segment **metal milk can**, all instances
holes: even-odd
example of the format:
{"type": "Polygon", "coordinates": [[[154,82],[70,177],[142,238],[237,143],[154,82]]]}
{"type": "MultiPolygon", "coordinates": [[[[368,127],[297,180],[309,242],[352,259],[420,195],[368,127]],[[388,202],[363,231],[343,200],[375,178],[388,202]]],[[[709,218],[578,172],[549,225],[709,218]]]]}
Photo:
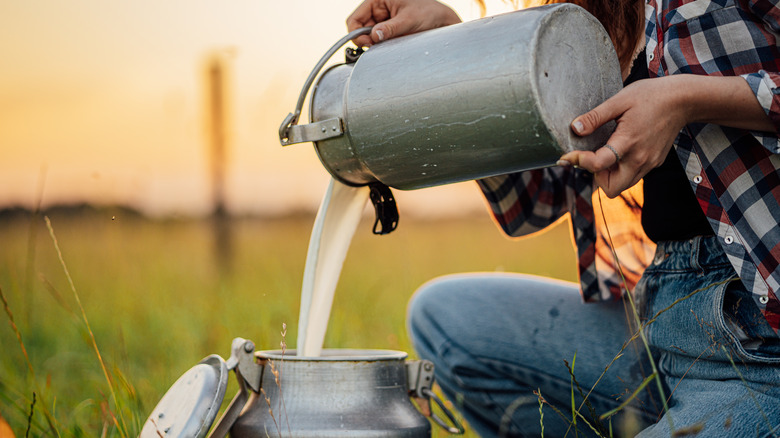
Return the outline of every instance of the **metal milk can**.
{"type": "Polygon", "coordinates": [[[230,357],[226,362],[216,355],[208,356],[176,381],[150,414],[140,434],[140,438],[223,438],[229,433],[232,438],[245,438],[263,436],[310,437],[431,437],[431,425],[426,416],[452,434],[462,434],[464,429],[431,389],[434,379],[434,367],[430,361],[407,361],[405,352],[386,350],[349,350],[325,349],[321,357],[297,357],[294,351],[255,351],[253,342],[237,337],[233,342],[230,357]],[[240,389],[212,428],[223,400],[230,370],[234,371],[240,389]],[[431,401],[444,413],[447,422],[431,412],[431,401]],[[409,398],[414,398],[425,415],[416,409],[409,398]]]}
{"type": "Polygon", "coordinates": [[[410,35],[377,44],[366,51],[348,49],[347,61],[318,74],[331,56],[350,39],[371,30],[365,27],[346,36],[325,54],[305,83],[295,111],[282,122],[279,134],[282,145],[311,141],[324,167],[335,179],[350,185],[364,185],[377,182],[403,190],[422,188],[554,165],[561,155],[574,149],[591,150],[603,145],[615,127],[613,123],[582,139],[571,132],[570,122],[616,93],[622,86],[616,51],[601,24],[581,7],[570,4],[553,4],[499,15],[410,35]],[[298,124],[303,103],[311,85],[310,124],[298,124]]]}

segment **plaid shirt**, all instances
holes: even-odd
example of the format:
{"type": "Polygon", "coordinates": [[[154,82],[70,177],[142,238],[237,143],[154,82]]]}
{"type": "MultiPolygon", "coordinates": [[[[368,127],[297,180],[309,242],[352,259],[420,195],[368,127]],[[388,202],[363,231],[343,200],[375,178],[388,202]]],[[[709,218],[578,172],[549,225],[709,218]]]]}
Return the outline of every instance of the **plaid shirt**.
{"type": "MultiPolygon", "coordinates": [[[[690,124],[679,133],[674,146],[700,205],[736,271],[775,332],[780,326],[780,225],[780,139],[776,133],[752,132],[709,124],[690,124]]],[[[570,212],[579,265],[579,273],[583,296],[587,302],[620,297],[625,290],[631,290],[653,257],[654,247],[642,230],[639,218],[642,202],[641,182],[611,201],[594,187],[592,175],[580,169],[553,167],[482,179],[479,183],[500,226],[511,236],[523,235],[542,229],[570,212]]],[[[646,0],[646,52],[650,77],[684,73],[719,76],[742,76],[750,86],[760,103],[780,132],[780,0],[646,0]]]]}

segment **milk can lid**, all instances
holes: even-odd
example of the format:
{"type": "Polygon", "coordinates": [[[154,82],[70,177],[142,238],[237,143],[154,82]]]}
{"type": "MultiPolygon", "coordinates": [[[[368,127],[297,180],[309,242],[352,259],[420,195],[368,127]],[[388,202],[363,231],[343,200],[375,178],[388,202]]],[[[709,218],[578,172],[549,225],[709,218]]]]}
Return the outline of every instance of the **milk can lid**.
{"type": "Polygon", "coordinates": [[[171,387],[157,405],[148,418],[142,430],[139,438],[205,437],[214,421],[224,398],[228,379],[228,370],[225,362],[219,355],[210,355],[182,375],[171,387]]]}

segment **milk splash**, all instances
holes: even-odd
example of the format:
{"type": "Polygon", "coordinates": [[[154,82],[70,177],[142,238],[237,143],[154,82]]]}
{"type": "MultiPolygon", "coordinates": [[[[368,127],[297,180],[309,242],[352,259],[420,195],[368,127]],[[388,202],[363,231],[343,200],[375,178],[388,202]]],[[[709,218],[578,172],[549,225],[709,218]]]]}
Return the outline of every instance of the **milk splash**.
{"type": "Polygon", "coordinates": [[[335,291],[344,261],[350,244],[360,220],[369,195],[369,187],[351,187],[332,179],[317,213],[310,240],[304,272],[298,330],[297,348],[298,356],[315,357],[321,354],[335,291]]]}

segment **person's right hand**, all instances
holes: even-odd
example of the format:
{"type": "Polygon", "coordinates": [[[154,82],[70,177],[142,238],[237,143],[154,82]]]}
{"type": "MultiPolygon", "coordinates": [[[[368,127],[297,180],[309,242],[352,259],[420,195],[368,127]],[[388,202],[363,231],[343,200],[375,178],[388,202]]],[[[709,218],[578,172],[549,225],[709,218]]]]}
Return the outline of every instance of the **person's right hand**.
{"type": "Polygon", "coordinates": [[[449,25],[461,22],[460,17],[449,7],[434,0],[364,0],[346,20],[349,32],[363,27],[374,26],[370,34],[358,37],[353,42],[359,47],[365,47],[391,38],[449,25]]]}

